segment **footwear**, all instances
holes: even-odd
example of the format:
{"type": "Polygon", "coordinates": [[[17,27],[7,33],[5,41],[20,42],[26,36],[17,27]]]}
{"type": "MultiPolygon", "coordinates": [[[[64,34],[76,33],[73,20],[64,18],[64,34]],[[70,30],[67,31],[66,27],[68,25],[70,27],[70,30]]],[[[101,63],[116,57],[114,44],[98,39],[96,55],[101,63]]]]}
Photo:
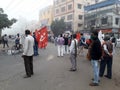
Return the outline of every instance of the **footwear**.
{"type": "Polygon", "coordinates": [[[103,75],[99,75],[99,77],[103,77],[103,75]]]}
{"type": "Polygon", "coordinates": [[[108,78],[109,79],[113,79],[107,75],[104,75],[104,77],[108,78]]]}
{"type": "MultiPolygon", "coordinates": [[[[93,77],[92,80],[93,81],[94,81],[93,77]]],[[[100,82],[100,80],[97,81],[100,82]]]]}
{"type": "Polygon", "coordinates": [[[28,76],[26,75],[22,78],[30,78],[32,76],[28,76]]]}
{"type": "Polygon", "coordinates": [[[31,75],[34,75],[34,73],[31,73],[31,75]]]}
{"type": "Polygon", "coordinates": [[[73,72],[77,70],[78,69],[72,69],[72,68],[68,71],[73,71],[73,72]]]}
{"type": "Polygon", "coordinates": [[[34,54],[34,56],[38,56],[40,54],[34,54]]]}
{"type": "Polygon", "coordinates": [[[99,84],[97,83],[90,83],[89,86],[99,86],[99,84]]]}

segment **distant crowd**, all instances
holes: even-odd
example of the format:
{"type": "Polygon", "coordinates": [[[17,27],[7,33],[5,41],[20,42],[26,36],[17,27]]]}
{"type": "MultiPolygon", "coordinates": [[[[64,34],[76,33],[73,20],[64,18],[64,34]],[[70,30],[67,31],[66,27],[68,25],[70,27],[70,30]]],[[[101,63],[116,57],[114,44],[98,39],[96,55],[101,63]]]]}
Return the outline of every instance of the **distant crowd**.
{"type": "Polygon", "coordinates": [[[79,33],[78,35],[78,33],[70,35],[68,34],[61,34],[57,37],[55,37],[54,43],[55,41],[55,46],[57,46],[58,53],[58,57],[62,57],[66,54],[70,54],[71,67],[70,70],[71,71],[73,72],[77,70],[77,61],[76,59],[77,55],[83,54],[89,61],[91,61],[92,66],[93,70],[93,77],[92,80],[94,81],[89,84],[91,86],[99,86],[100,78],[103,77],[103,76],[109,79],[112,79],[112,67],[113,59],[113,55],[115,52],[116,39],[114,35],[110,36],[103,36],[97,37],[99,36],[99,32],[97,31],[93,31],[90,36],[90,38],[86,40],[83,33],[79,33]],[[107,73],[104,75],[105,69],[107,66],[107,73]],[[84,49],[87,49],[88,51],[86,54],[84,51],[84,49]]]}

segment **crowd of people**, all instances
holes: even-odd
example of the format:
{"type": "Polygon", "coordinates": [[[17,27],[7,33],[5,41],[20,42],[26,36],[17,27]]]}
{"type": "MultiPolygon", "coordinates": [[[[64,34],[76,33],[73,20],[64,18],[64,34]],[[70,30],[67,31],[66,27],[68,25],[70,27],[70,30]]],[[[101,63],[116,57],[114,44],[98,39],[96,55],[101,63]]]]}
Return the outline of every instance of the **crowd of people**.
{"type": "Polygon", "coordinates": [[[77,39],[77,34],[70,35],[68,34],[61,34],[57,37],[55,39],[55,45],[57,45],[58,51],[58,57],[62,57],[66,54],[70,54],[70,58],[71,66],[70,71],[76,71],[77,69],[77,62],[76,57],[81,53],[85,53],[84,51],[84,47],[85,49],[87,46],[88,52],[87,51],[86,55],[89,55],[89,59],[91,62],[91,63],[93,70],[93,82],[88,85],[93,86],[99,86],[100,78],[104,76],[109,79],[112,79],[112,69],[113,55],[115,51],[114,50],[115,44],[114,46],[115,42],[115,41],[113,37],[107,36],[102,37],[102,39],[101,41],[98,37],[98,34],[99,32],[95,30],[93,30],[93,32],[91,34],[90,39],[87,40],[89,41],[86,41],[84,36],[82,32],[79,39],[77,39]],[[104,73],[106,67],[107,67],[107,72],[105,76],[104,73]]]}
{"type": "MultiPolygon", "coordinates": [[[[109,79],[112,79],[112,68],[113,56],[115,44],[113,38],[107,37],[109,36],[102,37],[102,39],[101,41],[98,37],[98,31],[93,30],[90,37],[89,41],[86,42],[85,38],[83,33],[81,33],[79,38],[78,39],[77,34],[71,34],[73,35],[65,34],[61,34],[57,37],[56,37],[54,41],[56,46],[57,46],[58,53],[58,57],[62,57],[66,54],[68,54],[70,55],[70,59],[71,65],[70,71],[74,72],[77,71],[77,59],[76,61],[77,55],[79,55],[80,53],[84,53],[84,48],[86,48],[87,46],[88,51],[87,55],[89,56],[89,59],[91,62],[93,70],[93,82],[88,85],[93,86],[99,86],[100,78],[104,76],[109,79]],[[107,65],[107,73],[108,74],[104,75],[104,72],[107,65]]],[[[25,37],[24,48],[22,56],[24,60],[24,62],[26,74],[24,78],[28,78],[34,75],[33,66],[33,56],[35,56],[39,55],[38,50],[38,40],[37,42],[35,34],[34,32],[32,36],[30,30],[25,30],[25,37]]],[[[18,33],[17,36],[15,40],[15,44],[17,48],[19,48],[20,40],[20,36],[18,33]]],[[[4,35],[4,40],[3,47],[4,49],[6,44],[8,48],[9,47],[8,42],[7,35],[4,35]]]]}

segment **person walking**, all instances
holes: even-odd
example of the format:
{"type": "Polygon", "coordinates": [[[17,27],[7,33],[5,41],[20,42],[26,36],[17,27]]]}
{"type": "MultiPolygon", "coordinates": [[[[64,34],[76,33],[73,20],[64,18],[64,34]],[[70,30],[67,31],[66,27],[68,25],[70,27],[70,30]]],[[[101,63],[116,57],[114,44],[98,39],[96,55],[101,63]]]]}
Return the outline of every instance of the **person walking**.
{"type": "Polygon", "coordinates": [[[58,49],[58,57],[60,56],[64,57],[63,56],[64,51],[63,51],[64,39],[62,36],[62,34],[59,36],[58,37],[57,41],[58,45],[57,43],[58,49]]]}
{"type": "Polygon", "coordinates": [[[77,69],[77,63],[76,59],[77,55],[77,48],[78,42],[76,38],[76,34],[73,34],[73,40],[71,41],[70,50],[70,59],[72,66],[70,69],[70,71],[76,71],[77,69]]]}
{"type": "Polygon", "coordinates": [[[3,48],[5,48],[5,44],[8,48],[9,47],[8,42],[8,38],[6,33],[3,37],[3,48]]]}
{"type": "Polygon", "coordinates": [[[106,65],[107,65],[107,74],[105,76],[106,78],[111,79],[112,77],[112,69],[113,55],[113,46],[112,42],[111,42],[109,37],[105,37],[104,40],[105,41],[103,45],[102,44],[103,49],[103,53],[100,64],[100,71],[99,76],[102,77],[103,77],[106,65]]]}
{"type": "Polygon", "coordinates": [[[95,29],[92,33],[91,38],[92,42],[90,48],[90,52],[91,62],[93,70],[94,78],[93,77],[93,82],[88,85],[92,86],[98,86],[99,84],[99,67],[98,63],[101,57],[102,53],[101,43],[99,39],[98,38],[98,33],[95,29]]]}
{"type": "Polygon", "coordinates": [[[32,77],[30,76],[34,74],[33,69],[33,56],[34,52],[33,48],[34,44],[34,39],[31,35],[30,30],[25,30],[25,36],[26,34],[24,45],[24,49],[22,57],[23,57],[24,61],[25,68],[26,74],[24,77],[25,78],[27,78],[32,77]]]}

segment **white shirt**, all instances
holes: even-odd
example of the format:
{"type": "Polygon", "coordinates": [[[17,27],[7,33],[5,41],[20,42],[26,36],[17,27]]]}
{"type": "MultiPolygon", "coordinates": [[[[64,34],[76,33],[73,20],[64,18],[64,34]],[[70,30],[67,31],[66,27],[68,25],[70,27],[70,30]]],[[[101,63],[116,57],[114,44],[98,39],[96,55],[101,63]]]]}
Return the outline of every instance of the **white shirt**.
{"type": "Polygon", "coordinates": [[[34,53],[33,49],[34,43],[34,38],[30,35],[28,35],[25,39],[24,46],[24,50],[23,55],[30,56],[32,56],[34,53]]]}
{"type": "Polygon", "coordinates": [[[73,39],[70,46],[70,54],[71,52],[75,51],[75,41],[76,41],[76,48],[78,44],[78,40],[77,39],[73,39]],[[74,40],[76,40],[74,41],[74,40]]]}

